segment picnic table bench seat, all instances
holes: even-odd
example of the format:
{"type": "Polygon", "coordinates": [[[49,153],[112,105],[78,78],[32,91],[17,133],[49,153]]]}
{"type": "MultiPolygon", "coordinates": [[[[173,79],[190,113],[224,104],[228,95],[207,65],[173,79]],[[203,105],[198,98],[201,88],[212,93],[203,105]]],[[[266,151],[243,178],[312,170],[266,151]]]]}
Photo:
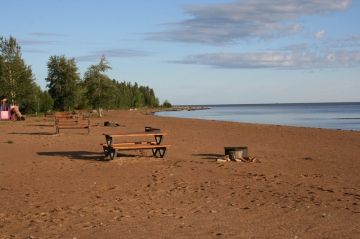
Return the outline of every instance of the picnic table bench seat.
{"type": "Polygon", "coordinates": [[[46,115],[46,117],[53,118],[71,118],[79,116],[78,114],[70,112],[54,112],[56,113],[46,115]]]}
{"type": "Polygon", "coordinates": [[[124,143],[114,144],[110,146],[106,144],[102,144],[105,156],[105,158],[109,156],[112,161],[116,156],[117,158],[118,151],[136,150],[140,150],[151,149],[154,157],[158,158],[162,158],[165,156],[166,150],[167,148],[171,146],[172,145],[160,145],[151,143],[147,143],[141,142],[143,143],[124,143]]]}
{"type": "Polygon", "coordinates": [[[60,129],[87,129],[89,135],[90,131],[90,121],[88,117],[86,117],[80,116],[82,117],[70,118],[56,118],[55,121],[56,134],[58,134],[60,133],[60,129]]]}

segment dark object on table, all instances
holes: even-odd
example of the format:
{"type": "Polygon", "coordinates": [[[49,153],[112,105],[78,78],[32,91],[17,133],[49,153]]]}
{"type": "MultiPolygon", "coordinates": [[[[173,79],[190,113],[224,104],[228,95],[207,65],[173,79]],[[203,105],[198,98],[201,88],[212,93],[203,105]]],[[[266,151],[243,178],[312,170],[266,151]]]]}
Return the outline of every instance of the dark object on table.
{"type": "Polygon", "coordinates": [[[145,132],[160,132],[160,129],[151,127],[150,126],[146,126],[145,128],[145,132]]]}

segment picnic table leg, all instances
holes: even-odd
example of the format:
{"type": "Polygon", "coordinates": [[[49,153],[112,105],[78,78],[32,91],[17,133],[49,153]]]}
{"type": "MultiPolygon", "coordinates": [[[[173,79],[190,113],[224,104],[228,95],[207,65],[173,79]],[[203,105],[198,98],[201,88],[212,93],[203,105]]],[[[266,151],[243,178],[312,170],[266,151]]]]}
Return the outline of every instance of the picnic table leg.
{"type": "Polygon", "coordinates": [[[163,137],[163,135],[157,135],[153,136],[155,137],[156,144],[161,144],[163,137]]]}
{"type": "Polygon", "coordinates": [[[105,136],[107,145],[110,146],[112,145],[112,137],[108,135],[105,136]]]}
{"type": "Polygon", "coordinates": [[[59,130],[58,125],[59,124],[57,119],[55,117],[55,124],[54,122],[55,128],[55,133],[58,134],[59,134],[59,130]]]}
{"type": "Polygon", "coordinates": [[[104,145],[103,144],[103,149],[105,157],[106,159],[109,155],[110,157],[110,154],[109,147],[104,145]]]}
{"type": "Polygon", "coordinates": [[[90,118],[87,118],[88,130],[88,134],[90,134],[90,118]]]}
{"type": "Polygon", "coordinates": [[[117,158],[117,150],[112,148],[111,146],[107,146],[103,145],[103,149],[105,157],[105,158],[110,157],[110,160],[113,160],[116,156],[117,158]]]}
{"type": "Polygon", "coordinates": [[[160,157],[163,158],[164,157],[166,152],[166,148],[160,148],[159,151],[160,157]]]}
{"type": "Polygon", "coordinates": [[[117,150],[112,148],[111,147],[109,151],[110,153],[110,159],[113,160],[116,156],[117,158],[117,150]]]}
{"type": "Polygon", "coordinates": [[[160,148],[152,149],[153,155],[154,157],[159,158],[163,158],[165,154],[166,150],[165,146],[164,148],[160,148]]]}
{"type": "Polygon", "coordinates": [[[156,157],[156,153],[157,149],[152,149],[153,156],[156,157]]]}

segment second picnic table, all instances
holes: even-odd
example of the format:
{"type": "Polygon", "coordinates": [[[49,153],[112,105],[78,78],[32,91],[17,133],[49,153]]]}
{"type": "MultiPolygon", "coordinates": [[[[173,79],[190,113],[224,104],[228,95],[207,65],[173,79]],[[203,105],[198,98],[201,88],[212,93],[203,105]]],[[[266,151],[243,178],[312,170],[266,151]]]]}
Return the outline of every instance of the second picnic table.
{"type": "Polygon", "coordinates": [[[166,150],[170,145],[162,145],[163,138],[168,134],[161,132],[129,132],[131,133],[108,134],[104,133],[106,144],[103,144],[103,148],[104,150],[105,156],[110,156],[110,159],[117,157],[117,152],[120,150],[133,150],[152,149],[153,156],[163,158],[165,154],[166,150]],[[131,138],[133,140],[129,140],[129,142],[124,142],[114,143],[114,138],[127,138],[127,139],[131,138]],[[149,141],[148,138],[154,139],[149,141]]]}

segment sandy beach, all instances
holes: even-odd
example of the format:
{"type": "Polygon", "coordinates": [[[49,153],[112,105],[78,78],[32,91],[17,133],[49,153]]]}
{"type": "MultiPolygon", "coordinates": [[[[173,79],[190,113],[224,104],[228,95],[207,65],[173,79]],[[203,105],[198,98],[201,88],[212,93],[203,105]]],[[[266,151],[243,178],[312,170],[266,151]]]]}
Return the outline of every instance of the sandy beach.
{"type": "Polygon", "coordinates": [[[11,122],[0,122],[0,238],[216,238],[358,238],[360,234],[360,132],[275,126],[159,117],[133,111],[113,111],[106,113],[104,118],[95,118],[91,120],[92,129],[88,136],[84,130],[68,130],[54,136],[55,129],[41,118],[29,118],[25,121],[11,122]],[[145,126],[156,127],[167,133],[164,143],[172,145],[163,160],[135,151],[110,161],[104,161],[100,143],[106,142],[102,133],[143,131],[145,126]],[[248,146],[250,155],[260,161],[256,163],[228,162],[216,162],[224,153],[224,146],[248,146]],[[124,127],[103,127],[103,121],[116,121],[124,127]]]}

